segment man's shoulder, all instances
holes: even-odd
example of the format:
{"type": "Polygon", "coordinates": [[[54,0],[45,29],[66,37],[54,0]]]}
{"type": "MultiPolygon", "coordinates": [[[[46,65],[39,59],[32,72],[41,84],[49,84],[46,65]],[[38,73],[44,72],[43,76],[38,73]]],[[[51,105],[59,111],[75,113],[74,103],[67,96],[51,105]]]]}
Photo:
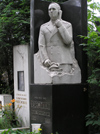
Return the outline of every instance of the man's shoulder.
{"type": "Polygon", "coordinates": [[[66,25],[68,27],[72,26],[71,25],[71,23],[67,21],[62,20],[62,23],[66,25]]]}
{"type": "Polygon", "coordinates": [[[43,27],[44,27],[48,25],[50,23],[48,22],[45,23],[40,26],[43,27]]]}

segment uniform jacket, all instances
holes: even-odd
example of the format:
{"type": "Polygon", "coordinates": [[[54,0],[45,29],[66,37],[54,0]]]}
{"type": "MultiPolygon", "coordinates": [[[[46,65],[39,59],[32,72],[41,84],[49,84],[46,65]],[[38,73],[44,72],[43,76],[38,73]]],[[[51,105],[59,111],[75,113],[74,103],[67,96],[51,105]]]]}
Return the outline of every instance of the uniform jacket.
{"type": "Polygon", "coordinates": [[[58,28],[52,24],[52,22],[50,21],[42,25],[40,29],[39,38],[38,45],[39,43],[39,51],[40,57],[42,64],[46,59],[50,59],[52,62],[56,62],[62,64],[73,64],[74,58],[75,60],[74,55],[74,45],[72,37],[72,25],[68,22],[61,20],[62,22],[62,26],[58,28]]]}

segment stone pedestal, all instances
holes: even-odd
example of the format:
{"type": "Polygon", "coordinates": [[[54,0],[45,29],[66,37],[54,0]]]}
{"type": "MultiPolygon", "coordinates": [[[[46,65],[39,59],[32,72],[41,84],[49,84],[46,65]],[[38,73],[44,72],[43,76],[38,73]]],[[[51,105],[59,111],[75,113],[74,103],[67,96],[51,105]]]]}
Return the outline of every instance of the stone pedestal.
{"type": "Polygon", "coordinates": [[[25,127],[29,127],[30,125],[30,121],[29,106],[29,45],[17,45],[19,46],[14,46],[13,50],[14,58],[14,96],[16,101],[15,102],[15,107],[20,106],[22,106],[20,110],[15,112],[18,114],[19,120],[22,120],[22,126],[25,127]]]}
{"type": "Polygon", "coordinates": [[[30,118],[31,123],[38,123],[42,124],[43,132],[43,134],[49,134],[57,132],[60,134],[87,134],[85,126],[85,116],[87,111],[86,111],[88,103],[87,98],[87,89],[86,85],[78,84],[70,85],[62,84],[58,84],[54,85],[50,84],[51,85],[30,85],[30,114],[31,120],[30,118]]]}

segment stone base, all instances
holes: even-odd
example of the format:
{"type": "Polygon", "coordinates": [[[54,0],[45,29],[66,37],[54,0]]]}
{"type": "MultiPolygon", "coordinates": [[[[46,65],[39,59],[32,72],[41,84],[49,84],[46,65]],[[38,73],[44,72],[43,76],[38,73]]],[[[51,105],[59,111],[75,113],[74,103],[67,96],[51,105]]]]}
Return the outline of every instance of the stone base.
{"type": "Polygon", "coordinates": [[[87,113],[87,106],[88,106],[86,85],[78,84],[69,85],[63,84],[58,84],[54,85],[50,84],[51,85],[30,85],[30,116],[31,124],[34,123],[38,123],[42,124],[43,134],[49,134],[58,132],[60,134],[87,134],[86,128],[85,125],[85,117],[87,113]]]}
{"type": "Polygon", "coordinates": [[[74,73],[70,74],[70,73],[59,72],[59,73],[56,71],[50,71],[42,65],[40,61],[39,55],[38,53],[34,55],[34,83],[36,84],[40,84],[38,83],[43,84],[49,83],[53,84],[66,83],[68,84],[81,83],[81,73],[80,69],[78,65],[76,65],[74,73]]]}

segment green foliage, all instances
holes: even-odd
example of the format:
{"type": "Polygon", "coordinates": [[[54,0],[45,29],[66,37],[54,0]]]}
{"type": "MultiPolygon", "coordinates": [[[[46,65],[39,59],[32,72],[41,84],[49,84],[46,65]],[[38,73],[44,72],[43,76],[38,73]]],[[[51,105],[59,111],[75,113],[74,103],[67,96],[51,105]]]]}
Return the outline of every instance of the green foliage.
{"type": "MultiPolygon", "coordinates": [[[[89,109],[90,115],[89,113],[86,117],[87,123],[86,121],[86,126],[89,126],[89,134],[93,134],[99,132],[100,132],[100,18],[96,17],[94,10],[98,10],[100,13],[100,4],[98,3],[93,2],[92,3],[88,3],[89,8],[88,11],[88,35],[86,36],[81,36],[81,38],[85,38],[83,39],[87,41],[87,43],[80,44],[84,46],[84,50],[86,53],[88,57],[88,78],[87,82],[89,83],[89,109]]],[[[88,2],[91,2],[91,1],[92,0],[88,0],[88,2]]]]}
{"type": "Polygon", "coordinates": [[[80,44],[84,46],[84,50],[85,50],[89,60],[88,65],[90,72],[89,78],[88,79],[88,83],[93,84],[100,86],[100,79],[99,81],[100,77],[100,35],[99,37],[100,29],[100,24],[99,26],[95,24],[97,23],[95,22],[100,22],[100,18],[96,17],[94,11],[93,13],[93,9],[95,9],[100,10],[100,4],[98,3],[92,3],[87,5],[91,8],[88,11],[88,35],[84,37],[85,36],[81,36],[81,38],[83,38],[88,41],[86,42],[88,43],[84,44],[86,43],[80,44]]]}
{"type": "Polygon", "coordinates": [[[91,125],[99,125],[100,127],[100,115],[97,115],[97,116],[93,113],[91,113],[87,115],[86,118],[88,121],[86,122],[86,126],[91,125]]]}
{"type": "Polygon", "coordinates": [[[10,129],[9,128],[6,132],[6,130],[1,133],[2,134],[10,134],[8,133],[13,134],[41,134],[41,132],[40,131],[36,132],[37,131],[31,132],[28,130],[23,130],[25,129],[21,130],[15,130],[17,131],[10,129]]]}
{"type": "Polygon", "coordinates": [[[15,100],[14,99],[10,101],[12,102],[10,103],[9,103],[3,106],[0,105],[0,107],[2,111],[3,115],[2,113],[3,117],[1,118],[0,119],[0,129],[6,129],[14,127],[20,127],[21,126],[20,123],[22,121],[19,122],[17,115],[21,107],[22,106],[17,106],[15,110],[15,102],[14,104],[15,100]]]}
{"type": "Polygon", "coordinates": [[[0,83],[3,85],[0,85],[0,92],[5,89],[10,93],[12,93],[13,89],[13,46],[16,45],[29,43],[30,29],[30,0],[3,0],[1,1],[0,2],[0,83]],[[8,74],[8,83],[5,82],[1,80],[2,78],[2,74],[5,72],[9,73],[8,74]],[[9,86],[9,91],[8,89],[9,86]]]}

